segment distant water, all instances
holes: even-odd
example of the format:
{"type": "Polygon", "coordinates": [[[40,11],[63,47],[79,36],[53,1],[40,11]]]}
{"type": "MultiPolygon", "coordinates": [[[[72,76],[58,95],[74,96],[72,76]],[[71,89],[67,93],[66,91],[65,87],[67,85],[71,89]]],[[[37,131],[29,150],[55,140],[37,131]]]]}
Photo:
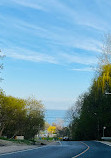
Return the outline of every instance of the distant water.
{"type": "Polygon", "coordinates": [[[55,123],[59,120],[57,119],[60,119],[64,120],[65,123],[65,118],[66,110],[46,110],[45,114],[45,118],[46,122],[50,123],[49,124],[55,123]]]}

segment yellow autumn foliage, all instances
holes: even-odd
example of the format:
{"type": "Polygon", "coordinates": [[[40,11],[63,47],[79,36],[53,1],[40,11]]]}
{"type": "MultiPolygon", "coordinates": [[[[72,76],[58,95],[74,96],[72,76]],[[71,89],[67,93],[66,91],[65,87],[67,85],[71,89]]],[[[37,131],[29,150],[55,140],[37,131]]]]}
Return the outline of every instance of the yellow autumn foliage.
{"type": "Polygon", "coordinates": [[[108,86],[111,87],[111,64],[106,64],[108,65],[103,65],[102,67],[102,71],[100,73],[98,78],[97,76],[97,80],[93,81],[96,83],[94,83],[97,88],[102,90],[103,94],[104,92],[107,88],[108,86]]]}
{"type": "Polygon", "coordinates": [[[52,134],[56,133],[56,126],[49,126],[48,131],[48,132],[52,134]]]}

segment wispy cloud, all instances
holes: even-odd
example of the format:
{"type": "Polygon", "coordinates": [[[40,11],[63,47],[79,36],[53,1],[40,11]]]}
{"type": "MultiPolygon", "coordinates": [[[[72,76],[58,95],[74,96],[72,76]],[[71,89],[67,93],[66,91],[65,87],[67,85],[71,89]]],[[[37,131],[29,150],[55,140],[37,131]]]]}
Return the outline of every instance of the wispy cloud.
{"type": "Polygon", "coordinates": [[[87,26],[92,28],[95,29],[102,31],[106,31],[106,27],[109,28],[109,24],[98,15],[94,13],[92,14],[90,10],[81,8],[81,6],[84,6],[84,3],[80,2],[83,4],[81,5],[78,4],[77,5],[75,1],[74,3],[77,8],[78,9],[71,7],[73,6],[67,5],[62,1],[55,0],[49,1],[51,0],[32,0],[34,1],[26,0],[21,0],[23,1],[17,0],[8,0],[13,3],[10,5],[16,4],[21,6],[26,7],[43,11],[47,11],[53,14],[55,14],[56,13],[59,18],[61,18],[69,23],[74,24],[87,26]],[[84,15],[83,13],[84,10],[84,15]],[[77,6],[79,5],[79,7],[77,6]]]}
{"type": "Polygon", "coordinates": [[[100,16],[93,12],[93,14],[90,10],[81,8],[81,6],[84,6],[85,4],[81,2],[83,4],[76,4],[76,2],[74,2],[74,3],[77,8],[78,9],[71,7],[73,6],[67,5],[62,1],[55,0],[49,1],[51,0],[42,0],[35,1],[23,0],[22,2],[18,0],[12,0],[15,2],[26,7],[28,7],[40,9],[44,11],[46,11],[46,10],[52,13],[52,14],[56,13],[59,18],[61,18],[72,24],[82,25],[90,27],[94,29],[102,31],[106,31],[106,27],[108,29],[109,27],[109,23],[102,19],[101,16],[100,16]],[[84,15],[83,13],[84,11],[84,15]]]}
{"type": "Polygon", "coordinates": [[[35,62],[45,62],[50,63],[57,64],[57,62],[54,58],[54,57],[44,54],[29,50],[22,48],[15,48],[11,49],[5,49],[3,50],[6,54],[7,57],[9,57],[17,59],[30,61],[35,62]]]}
{"type": "Polygon", "coordinates": [[[62,59],[64,59],[69,63],[76,63],[80,64],[89,65],[96,64],[97,62],[97,58],[95,57],[86,56],[80,55],[76,53],[72,54],[74,55],[70,54],[64,53],[60,55],[64,58],[62,59]]]}
{"type": "MultiPolygon", "coordinates": [[[[72,30],[66,28],[58,25],[59,26],[49,24],[47,25],[40,25],[39,21],[32,22],[17,18],[16,16],[7,15],[0,15],[1,20],[0,23],[4,24],[4,27],[9,28],[9,24],[11,29],[12,28],[13,28],[14,36],[18,38],[19,40],[22,36],[22,32],[24,34],[24,38],[21,42],[22,44],[24,43],[24,39],[27,40],[26,38],[31,37],[33,41],[36,40],[37,42],[41,40],[41,48],[36,51],[30,51],[31,49],[30,48],[26,49],[25,46],[22,49],[21,46],[17,46],[20,48],[17,48],[11,49],[7,51],[8,54],[7,55],[13,58],[15,58],[23,60],[28,60],[36,62],[46,62],[60,64],[58,63],[62,62],[62,64],[78,63],[86,65],[90,64],[94,64],[98,61],[97,60],[93,55],[99,52],[100,52],[101,42],[94,38],[89,36],[90,35],[86,36],[83,31],[82,34],[77,31],[77,28],[72,30]],[[92,57],[84,55],[86,51],[90,51],[90,55],[92,52],[92,57]],[[79,51],[75,53],[75,48],[81,49],[83,50],[82,55],[79,51]],[[70,52],[68,52],[68,49],[73,49],[74,53],[70,52]],[[43,49],[44,48],[44,51],[40,51],[43,49]],[[60,53],[62,52],[67,52],[65,53],[60,53]],[[46,46],[48,47],[46,49],[45,46],[46,46]],[[8,51],[10,52],[9,54],[8,51]]],[[[82,11],[81,13],[79,9],[79,15],[77,9],[74,9],[70,6],[61,1],[55,0],[50,1],[50,0],[44,1],[46,0],[37,0],[39,1],[33,0],[34,1],[26,0],[21,1],[17,0],[11,0],[9,1],[20,5],[21,5],[25,7],[30,7],[38,10],[39,9],[45,11],[44,9],[49,10],[53,15],[55,11],[56,12],[58,17],[58,15],[59,15],[72,23],[72,26],[76,27],[83,24],[83,25],[87,25],[88,21],[92,26],[95,23],[90,23],[90,20],[84,21],[82,17],[82,11]],[[64,17],[62,16],[65,15],[64,17]]],[[[85,18],[86,13],[85,11],[84,16],[85,18]]],[[[97,26],[95,24],[93,28],[97,26]]],[[[8,34],[7,31],[5,36],[8,34]]],[[[93,17],[93,15],[90,16],[93,17]]],[[[7,44],[8,46],[8,41],[7,44]]]]}
{"type": "MultiPolygon", "coordinates": [[[[78,34],[76,31],[73,31],[73,32],[64,28],[60,27],[50,26],[52,27],[47,28],[47,26],[42,27],[37,24],[31,24],[25,21],[20,20],[13,17],[9,17],[12,28],[13,26],[15,31],[15,36],[19,31],[24,33],[25,32],[29,34],[34,36],[34,38],[39,37],[43,39],[44,40],[48,40],[48,43],[52,43],[50,44],[54,46],[57,45],[59,47],[63,46],[67,47],[78,48],[85,50],[91,51],[100,52],[101,42],[96,39],[90,38],[83,35],[78,34]]],[[[8,23],[6,16],[0,16],[1,20],[0,24],[1,23],[8,23]]],[[[20,36],[22,35],[20,34],[19,34],[20,36]]]]}
{"type": "Polygon", "coordinates": [[[46,9],[44,7],[37,3],[37,1],[33,0],[35,1],[25,0],[21,0],[23,1],[17,0],[10,0],[13,2],[17,4],[22,6],[27,7],[34,9],[45,11],[46,9]]]}
{"type": "Polygon", "coordinates": [[[38,36],[47,40],[47,39],[51,41],[51,45],[52,44],[60,46],[62,45],[66,47],[70,47],[77,48],[90,51],[100,52],[101,50],[102,43],[99,41],[95,39],[87,37],[84,37],[84,35],[77,35],[77,33],[73,32],[73,33],[66,29],[65,29],[58,27],[52,27],[49,29],[34,25],[33,25],[26,23],[19,23],[21,24],[16,26],[24,30],[32,33],[36,36],[38,36]],[[67,35],[67,39],[66,37],[67,35]]]}
{"type": "MultiPolygon", "coordinates": [[[[15,47],[15,48],[10,49],[8,48],[6,49],[2,49],[3,53],[4,51],[7,58],[8,57],[16,59],[29,61],[34,62],[39,62],[43,63],[44,62],[53,64],[62,65],[68,65],[72,63],[74,64],[74,63],[86,65],[95,65],[97,62],[97,58],[88,56],[78,55],[77,53],[71,54],[65,53],[61,53],[57,56],[53,54],[52,56],[50,55],[39,52],[39,53],[35,51],[29,50],[29,49],[15,47]]],[[[82,69],[72,69],[74,72],[74,70],[77,71],[91,71],[91,69],[87,68],[83,68],[85,69],[80,70],[82,69]]]]}
{"type": "Polygon", "coordinates": [[[86,72],[90,72],[95,70],[93,69],[88,67],[86,68],[77,68],[79,69],[75,68],[74,68],[70,70],[75,71],[86,72]]]}
{"type": "MultiPolygon", "coordinates": [[[[79,26],[80,25],[86,26],[96,30],[99,31],[103,31],[101,32],[105,31],[110,28],[109,23],[109,22],[102,18],[101,15],[98,14],[93,11],[92,13],[91,11],[84,2],[81,1],[80,3],[79,0],[77,4],[77,2],[73,2],[73,5],[77,6],[73,8],[73,6],[69,5],[65,5],[65,3],[63,2],[59,2],[59,6],[58,4],[57,6],[60,10],[61,13],[65,15],[64,18],[65,19],[70,23],[75,25],[75,24],[79,26]]],[[[95,3],[96,6],[96,2],[92,2],[95,3]]]]}

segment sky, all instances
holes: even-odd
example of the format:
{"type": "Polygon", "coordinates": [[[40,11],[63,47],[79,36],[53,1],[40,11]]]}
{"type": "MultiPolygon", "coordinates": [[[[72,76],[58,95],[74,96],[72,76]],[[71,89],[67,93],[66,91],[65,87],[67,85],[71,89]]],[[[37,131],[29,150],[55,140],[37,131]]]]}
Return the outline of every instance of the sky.
{"type": "Polygon", "coordinates": [[[44,103],[46,109],[67,109],[74,104],[80,94],[86,92],[89,87],[94,76],[94,72],[92,67],[95,67],[98,61],[97,57],[100,55],[101,51],[103,35],[111,31],[111,1],[109,0],[62,0],[0,0],[0,48],[3,54],[7,55],[6,56],[3,61],[4,65],[1,75],[4,79],[0,84],[3,89],[7,95],[11,95],[15,97],[26,98],[30,96],[33,96],[44,103]]]}

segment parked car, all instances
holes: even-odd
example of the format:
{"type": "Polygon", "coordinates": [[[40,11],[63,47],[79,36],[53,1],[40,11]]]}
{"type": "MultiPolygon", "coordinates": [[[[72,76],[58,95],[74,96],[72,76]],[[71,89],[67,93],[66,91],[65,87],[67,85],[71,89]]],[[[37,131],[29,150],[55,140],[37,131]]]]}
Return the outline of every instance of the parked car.
{"type": "Polygon", "coordinates": [[[63,137],[63,141],[69,141],[69,137],[63,137]]]}

